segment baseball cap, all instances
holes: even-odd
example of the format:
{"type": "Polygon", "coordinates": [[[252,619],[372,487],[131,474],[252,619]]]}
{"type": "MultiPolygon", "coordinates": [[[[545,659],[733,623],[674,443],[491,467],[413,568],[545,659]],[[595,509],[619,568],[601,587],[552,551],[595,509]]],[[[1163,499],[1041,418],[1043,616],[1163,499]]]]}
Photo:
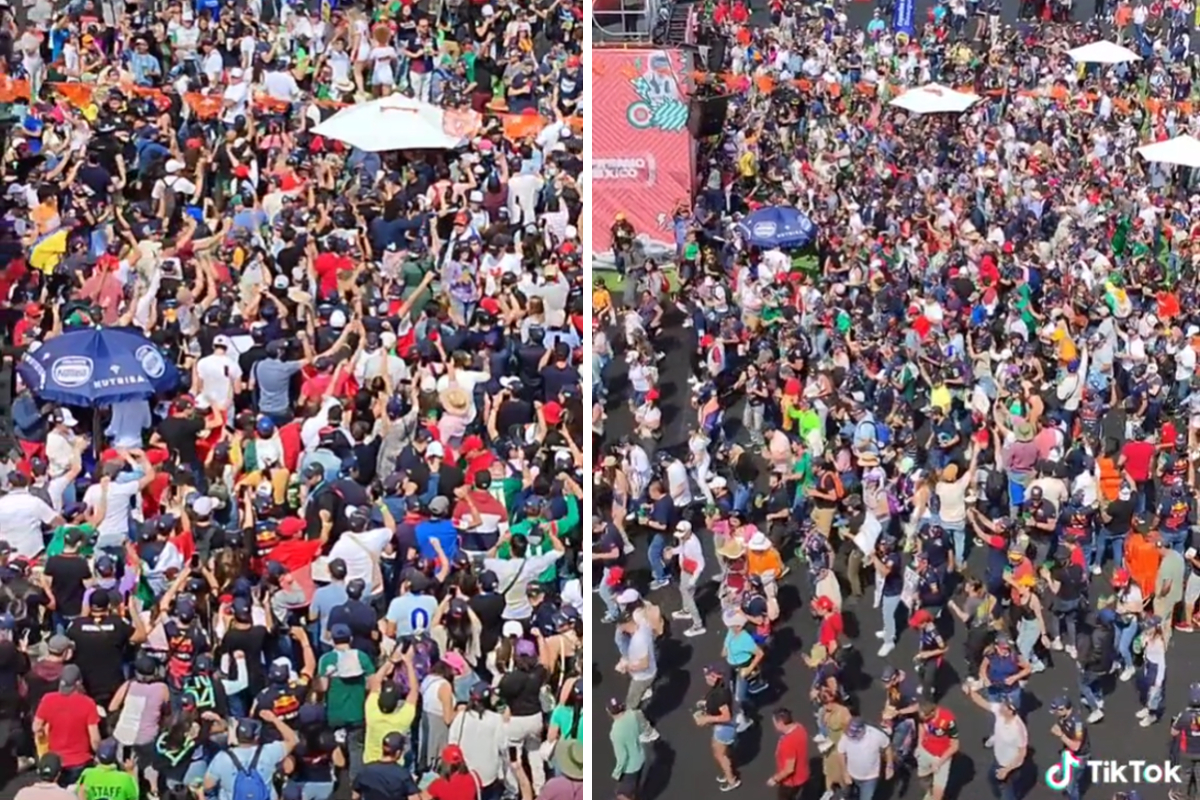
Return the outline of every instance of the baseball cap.
{"type": "Polygon", "coordinates": [[[119,752],[119,744],[115,739],[109,738],[100,742],[96,750],[96,758],[99,763],[103,765],[111,765],[117,763],[119,752]]]}
{"type": "Polygon", "coordinates": [[[69,664],[63,668],[59,681],[59,688],[60,692],[70,692],[82,682],[82,674],[80,669],[77,665],[69,664]]]}
{"type": "Polygon", "coordinates": [[[455,744],[450,744],[443,748],[441,755],[441,760],[444,764],[451,765],[456,765],[465,763],[465,756],[461,748],[455,744]]]}
{"type": "Polygon", "coordinates": [[[212,514],[214,507],[214,503],[211,497],[203,496],[193,502],[191,507],[197,517],[206,517],[212,514]]]}
{"type": "Polygon", "coordinates": [[[928,623],[933,622],[933,617],[927,610],[921,609],[910,619],[910,627],[915,628],[928,623]]]}
{"type": "Polygon", "coordinates": [[[61,759],[56,753],[48,752],[40,758],[37,767],[37,773],[40,778],[45,781],[51,781],[57,778],[61,772],[63,767],[61,759]]]}
{"type": "Polygon", "coordinates": [[[50,637],[47,643],[47,647],[50,654],[60,656],[64,654],[72,645],[72,641],[64,635],[60,634],[56,634],[50,637]]]}
{"type": "Polygon", "coordinates": [[[330,633],[331,637],[335,643],[346,643],[351,641],[352,637],[352,632],[349,626],[343,623],[338,623],[330,626],[330,633]]]}
{"type": "Polygon", "coordinates": [[[401,733],[393,730],[384,736],[382,746],[384,752],[393,755],[400,754],[404,749],[406,742],[405,736],[401,733]]]}
{"type": "Polygon", "coordinates": [[[448,498],[441,496],[437,496],[432,499],[429,504],[429,509],[432,514],[437,515],[444,515],[449,513],[450,507],[448,498]]]}

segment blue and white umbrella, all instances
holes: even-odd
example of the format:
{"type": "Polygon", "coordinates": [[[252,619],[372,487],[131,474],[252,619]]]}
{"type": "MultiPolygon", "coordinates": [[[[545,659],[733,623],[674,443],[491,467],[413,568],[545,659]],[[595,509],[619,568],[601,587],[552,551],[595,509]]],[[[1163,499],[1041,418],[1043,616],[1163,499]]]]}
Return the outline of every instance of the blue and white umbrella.
{"type": "Polygon", "coordinates": [[[817,227],[806,215],[793,207],[781,206],[761,208],[749,214],[736,224],[746,244],[762,248],[799,249],[808,246],[817,238],[817,227]]]}
{"type": "Polygon", "coordinates": [[[159,392],[167,392],[179,387],[180,373],[157,345],[133,328],[93,327],[69,331],[51,339],[36,349],[25,353],[17,366],[18,373],[36,397],[66,405],[85,407],[104,407],[115,403],[148,398],[159,392]]]}

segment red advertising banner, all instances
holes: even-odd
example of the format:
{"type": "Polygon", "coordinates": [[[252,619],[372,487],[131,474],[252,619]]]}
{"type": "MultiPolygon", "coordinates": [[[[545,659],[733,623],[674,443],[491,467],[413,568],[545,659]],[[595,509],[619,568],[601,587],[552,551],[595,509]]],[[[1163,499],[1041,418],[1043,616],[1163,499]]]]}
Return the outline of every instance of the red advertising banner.
{"type": "Polygon", "coordinates": [[[671,213],[678,202],[691,198],[693,144],[687,129],[688,106],[685,83],[687,72],[684,55],[678,50],[636,49],[593,49],[593,107],[589,122],[594,140],[591,170],[594,238],[594,247],[599,253],[611,247],[610,229],[618,213],[623,213],[639,234],[660,247],[674,248],[671,213]]]}

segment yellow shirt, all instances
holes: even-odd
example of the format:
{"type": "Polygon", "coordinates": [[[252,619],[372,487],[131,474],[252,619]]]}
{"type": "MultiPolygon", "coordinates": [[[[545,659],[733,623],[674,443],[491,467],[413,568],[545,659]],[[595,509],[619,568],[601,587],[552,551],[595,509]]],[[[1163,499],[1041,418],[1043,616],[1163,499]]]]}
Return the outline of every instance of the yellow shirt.
{"type": "Polygon", "coordinates": [[[407,735],[413,724],[416,714],[416,707],[403,701],[394,712],[388,714],[381,711],[378,704],[379,692],[368,695],[365,710],[365,742],[363,763],[368,764],[382,759],[382,741],[390,732],[397,732],[407,735]]]}

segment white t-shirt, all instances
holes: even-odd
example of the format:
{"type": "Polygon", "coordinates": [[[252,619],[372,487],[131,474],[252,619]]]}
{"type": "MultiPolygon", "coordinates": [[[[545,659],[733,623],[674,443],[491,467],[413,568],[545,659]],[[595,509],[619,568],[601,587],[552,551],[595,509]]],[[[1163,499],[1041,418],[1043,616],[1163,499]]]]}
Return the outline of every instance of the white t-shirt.
{"type": "Polygon", "coordinates": [[[48,463],[48,473],[51,478],[60,477],[70,470],[71,465],[75,458],[76,452],[70,438],[57,431],[50,431],[47,437],[45,453],[48,463]]]}
{"type": "Polygon", "coordinates": [[[626,660],[630,665],[648,660],[647,667],[642,670],[629,672],[629,677],[635,680],[650,681],[656,677],[657,671],[654,638],[654,634],[648,624],[640,622],[636,631],[631,635],[628,646],[626,660]]]}
{"type": "Polygon", "coordinates": [[[690,506],[693,501],[690,483],[686,466],[677,458],[668,465],[666,472],[669,493],[678,508],[690,506]]]}
{"type": "Polygon", "coordinates": [[[159,201],[166,191],[170,190],[189,198],[195,194],[197,187],[190,179],[179,174],[172,174],[159,179],[154,183],[151,193],[152,200],[159,201]]]}
{"type": "Polygon", "coordinates": [[[49,524],[58,516],[53,508],[41,499],[23,489],[13,491],[0,498],[0,540],[6,541],[17,555],[32,559],[45,548],[41,528],[42,524],[49,524]]]}
{"type": "Polygon", "coordinates": [[[992,746],[994,758],[998,764],[1004,767],[1016,766],[1017,759],[1022,749],[1026,748],[1028,743],[1028,736],[1026,727],[1023,721],[1015,715],[1010,719],[1003,718],[1000,714],[1000,705],[993,702],[990,706],[994,717],[994,724],[992,738],[992,746]]]}
{"type": "Polygon", "coordinates": [[[705,565],[705,560],[702,546],[698,537],[693,534],[683,541],[679,547],[677,553],[681,567],[684,562],[689,560],[695,562],[696,566],[694,573],[690,576],[692,581],[696,580],[703,573],[705,565]]]}
{"type": "Polygon", "coordinates": [[[888,737],[880,729],[868,725],[865,734],[859,739],[855,740],[843,735],[837,745],[838,752],[845,756],[848,774],[852,779],[861,781],[877,779],[881,776],[883,763],[882,753],[890,744],[888,737]]]}
{"type": "MultiPolygon", "coordinates": [[[[107,491],[107,503],[105,509],[105,515],[97,527],[98,531],[97,547],[120,547],[128,540],[129,528],[129,517],[132,499],[139,495],[138,482],[133,481],[110,482],[107,491]]],[[[104,488],[101,484],[95,484],[87,488],[82,501],[92,509],[99,509],[104,488]]]]}
{"type": "Polygon", "coordinates": [[[196,365],[197,373],[202,382],[201,396],[205,397],[213,406],[224,409],[232,405],[234,380],[241,380],[242,372],[238,362],[228,355],[214,353],[199,360],[196,365]]]}
{"type": "Polygon", "coordinates": [[[358,533],[346,531],[341,536],[331,549],[329,555],[330,560],[340,558],[346,563],[346,582],[356,579],[362,579],[368,588],[368,595],[373,595],[382,590],[383,586],[377,586],[374,564],[381,555],[385,546],[392,539],[392,532],[386,528],[379,528],[358,533]],[[371,553],[376,557],[373,561],[371,553]]]}
{"type": "Polygon", "coordinates": [[[232,104],[226,109],[223,121],[229,124],[233,124],[239,116],[244,116],[250,96],[250,87],[244,80],[238,83],[232,84],[226,88],[222,98],[232,104]]]}

